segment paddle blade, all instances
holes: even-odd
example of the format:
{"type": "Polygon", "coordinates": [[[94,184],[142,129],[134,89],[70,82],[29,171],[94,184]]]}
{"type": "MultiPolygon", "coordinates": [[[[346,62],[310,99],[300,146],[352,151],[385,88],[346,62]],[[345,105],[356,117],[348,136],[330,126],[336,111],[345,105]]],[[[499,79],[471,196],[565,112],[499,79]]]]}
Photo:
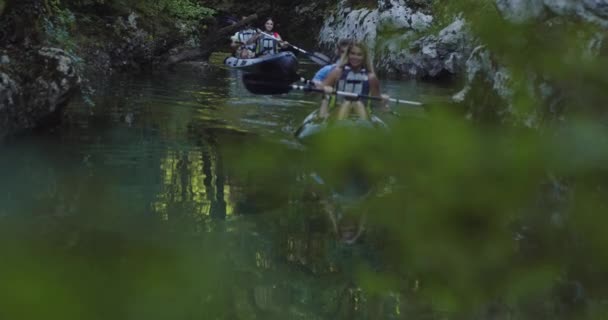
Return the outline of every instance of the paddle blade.
{"type": "Polygon", "coordinates": [[[311,52],[313,53],[308,53],[308,56],[310,60],[320,65],[324,66],[330,64],[331,64],[331,59],[325,55],[319,52],[311,52]]]}
{"type": "Polygon", "coordinates": [[[255,94],[268,95],[282,94],[287,93],[292,90],[291,84],[295,80],[288,78],[279,78],[261,74],[248,73],[243,75],[243,83],[246,89],[250,92],[255,94]]]}

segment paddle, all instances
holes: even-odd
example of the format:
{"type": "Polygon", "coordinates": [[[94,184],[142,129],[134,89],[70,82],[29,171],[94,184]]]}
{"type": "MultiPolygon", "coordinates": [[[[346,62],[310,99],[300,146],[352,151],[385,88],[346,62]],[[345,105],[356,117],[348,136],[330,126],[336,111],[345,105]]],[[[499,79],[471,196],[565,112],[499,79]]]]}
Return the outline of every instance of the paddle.
{"type": "MultiPolygon", "coordinates": [[[[289,43],[287,43],[288,45],[302,53],[308,56],[309,59],[318,64],[324,66],[330,64],[331,64],[331,59],[325,55],[321,53],[317,52],[309,52],[289,43]]],[[[264,35],[277,41],[282,41],[274,36],[265,32],[258,30],[260,33],[264,35]]]]}
{"type": "MultiPolygon", "coordinates": [[[[289,84],[282,78],[275,78],[259,74],[243,74],[243,82],[247,90],[255,94],[269,95],[282,94],[287,93],[293,90],[301,90],[307,92],[313,92],[326,93],[325,90],[316,88],[310,85],[303,85],[289,84]]],[[[341,91],[335,91],[330,94],[347,97],[382,101],[383,97],[365,95],[341,91]]],[[[401,99],[400,99],[390,98],[387,100],[396,103],[420,106],[424,105],[421,102],[401,99]]]]}

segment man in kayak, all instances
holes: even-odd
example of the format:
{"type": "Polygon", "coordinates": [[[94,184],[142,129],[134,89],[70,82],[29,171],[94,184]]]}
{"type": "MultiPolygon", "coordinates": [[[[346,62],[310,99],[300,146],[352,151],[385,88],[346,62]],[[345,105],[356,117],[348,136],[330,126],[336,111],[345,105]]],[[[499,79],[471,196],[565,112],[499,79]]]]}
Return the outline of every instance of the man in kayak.
{"type": "MultiPolygon", "coordinates": [[[[315,74],[312,80],[313,83],[317,88],[322,89],[322,83],[336,66],[336,63],[340,58],[346,51],[348,47],[353,41],[349,39],[340,39],[336,44],[334,55],[334,63],[323,67],[315,74]]],[[[324,95],[321,104],[319,112],[319,116],[324,119],[329,116],[329,104],[331,99],[331,95],[324,95]]]]}
{"type": "MultiPolygon", "coordinates": [[[[246,59],[255,57],[256,46],[256,42],[250,42],[251,38],[256,35],[256,30],[249,25],[244,28],[244,29],[237,32],[231,37],[231,48],[235,51],[235,55],[237,58],[246,59]]],[[[247,18],[244,15],[242,18],[243,19],[247,18]]]]}

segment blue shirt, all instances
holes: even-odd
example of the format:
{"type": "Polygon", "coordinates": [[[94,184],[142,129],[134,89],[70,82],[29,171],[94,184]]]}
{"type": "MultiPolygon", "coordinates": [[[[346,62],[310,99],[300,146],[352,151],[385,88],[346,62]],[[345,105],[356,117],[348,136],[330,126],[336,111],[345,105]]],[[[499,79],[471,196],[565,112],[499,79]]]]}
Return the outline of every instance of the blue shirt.
{"type": "Polygon", "coordinates": [[[314,82],[321,82],[325,80],[333,69],[336,67],[336,64],[330,64],[332,65],[327,65],[320,69],[314,76],[312,80],[314,82]]]}

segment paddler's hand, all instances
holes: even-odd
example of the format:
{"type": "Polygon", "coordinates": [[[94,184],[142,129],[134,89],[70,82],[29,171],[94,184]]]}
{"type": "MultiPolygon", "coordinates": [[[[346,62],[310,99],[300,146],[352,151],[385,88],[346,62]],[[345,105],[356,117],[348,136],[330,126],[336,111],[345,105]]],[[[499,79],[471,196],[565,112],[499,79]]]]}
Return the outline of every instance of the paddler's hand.
{"type": "Polygon", "coordinates": [[[251,40],[256,41],[262,36],[262,30],[258,28],[257,30],[256,28],[256,34],[251,37],[251,40]]]}
{"type": "Polygon", "coordinates": [[[390,96],[386,95],[387,94],[383,94],[381,95],[382,101],[382,105],[380,109],[384,112],[391,112],[392,110],[389,106],[389,102],[390,96]]]}
{"type": "Polygon", "coordinates": [[[333,87],[329,86],[324,86],[323,89],[326,94],[333,94],[334,92],[333,87]]]}

